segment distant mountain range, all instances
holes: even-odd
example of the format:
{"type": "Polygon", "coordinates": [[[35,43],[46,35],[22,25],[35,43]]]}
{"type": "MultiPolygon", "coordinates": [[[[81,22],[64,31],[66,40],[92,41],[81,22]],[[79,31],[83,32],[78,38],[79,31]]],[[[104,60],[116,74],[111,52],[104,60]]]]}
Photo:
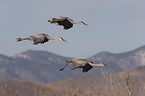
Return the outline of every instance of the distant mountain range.
{"type": "Polygon", "coordinates": [[[134,50],[122,53],[115,54],[107,52],[101,52],[89,58],[91,60],[95,62],[99,62],[97,63],[103,62],[110,65],[110,67],[113,73],[116,72],[123,71],[121,70],[128,69],[132,69],[137,67],[138,66],[144,66],[145,64],[145,46],[141,46],[143,47],[140,47],[134,50]]]}
{"type": "Polygon", "coordinates": [[[144,66],[145,64],[145,46],[143,46],[139,48],[128,52],[116,54],[111,53],[107,52],[101,52],[87,59],[94,61],[92,62],[97,63],[101,63],[103,62],[110,66],[108,67],[102,67],[94,68],[88,72],[86,73],[81,73],[82,69],[77,69],[72,71],[70,70],[72,66],[70,65],[64,70],[63,71],[59,71],[66,63],[65,61],[73,58],[71,58],[60,56],[49,52],[43,51],[38,51],[30,50],[16,55],[11,57],[0,55],[0,78],[14,78],[26,80],[30,80],[40,82],[48,83],[49,82],[53,82],[62,79],[66,78],[81,77],[88,76],[92,76],[103,73],[116,73],[121,71],[127,68],[128,69],[132,69],[137,67],[138,66],[144,66]]]}

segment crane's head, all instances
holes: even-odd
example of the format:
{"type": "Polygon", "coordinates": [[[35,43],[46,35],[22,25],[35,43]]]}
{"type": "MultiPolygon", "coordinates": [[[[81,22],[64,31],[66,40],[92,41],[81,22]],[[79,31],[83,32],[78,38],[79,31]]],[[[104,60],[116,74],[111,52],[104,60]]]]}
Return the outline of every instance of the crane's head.
{"type": "Polygon", "coordinates": [[[82,21],[78,21],[82,24],[88,26],[88,24],[87,24],[82,21]]]}
{"type": "Polygon", "coordinates": [[[65,61],[68,63],[72,64],[73,63],[70,59],[69,61],[65,61]]]}

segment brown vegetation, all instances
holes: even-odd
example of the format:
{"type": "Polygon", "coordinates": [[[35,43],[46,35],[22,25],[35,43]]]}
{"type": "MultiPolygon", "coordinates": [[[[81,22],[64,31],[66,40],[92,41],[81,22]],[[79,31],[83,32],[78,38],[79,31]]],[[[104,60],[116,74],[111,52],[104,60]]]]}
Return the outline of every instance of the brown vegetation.
{"type": "Polygon", "coordinates": [[[100,76],[88,77],[82,78],[70,79],[60,80],[60,81],[48,84],[44,84],[36,83],[28,81],[19,80],[13,79],[12,80],[8,79],[1,79],[0,82],[0,96],[144,96],[145,92],[143,91],[145,87],[145,76],[142,74],[140,73],[144,72],[145,66],[142,70],[142,67],[132,71],[127,70],[127,71],[116,74],[115,75],[109,74],[106,75],[104,74],[100,76]]]}

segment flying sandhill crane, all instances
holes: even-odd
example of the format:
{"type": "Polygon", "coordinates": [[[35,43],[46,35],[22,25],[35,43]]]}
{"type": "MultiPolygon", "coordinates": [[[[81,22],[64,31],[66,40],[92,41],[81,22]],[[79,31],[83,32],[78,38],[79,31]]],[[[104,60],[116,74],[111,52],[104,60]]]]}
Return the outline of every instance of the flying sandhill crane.
{"type": "Polygon", "coordinates": [[[59,17],[57,18],[52,18],[52,20],[48,20],[48,22],[53,23],[57,25],[62,25],[63,26],[65,30],[69,29],[73,27],[73,24],[81,24],[88,25],[82,21],[76,22],[75,22],[71,19],[67,17],[59,17]]]}
{"type": "Polygon", "coordinates": [[[17,38],[17,42],[20,41],[25,40],[29,40],[34,42],[33,45],[36,45],[40,43],[43,44],[46,42],[48,42],[50,40],[59,40],[67,42],[66,40],[65,40],[61,37],[57,38],[53,38],[48,35],[44,33],[39,34],[33,35],[27,38],[17,38]]]}
{"type": "Polygon", "coordinates": [[[95,66],[109,66],[103,63],[97,64],[93,64],[93,62],[88,60],[89,59],[71,59],[73,60],[65,61],[68,63],[64,66],[65,67],[61,69],[58,71],[62,71],[68,64],[72,64],[73,66],[71,70],[73,70],[77,68],[83,68],[82,72],[87,72],[95,66]]]}

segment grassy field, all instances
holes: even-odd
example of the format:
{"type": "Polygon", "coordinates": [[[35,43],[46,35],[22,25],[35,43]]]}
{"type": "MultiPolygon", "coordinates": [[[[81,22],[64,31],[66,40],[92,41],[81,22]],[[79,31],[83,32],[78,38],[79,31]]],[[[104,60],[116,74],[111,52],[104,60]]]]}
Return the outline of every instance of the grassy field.
{"type": "Polygon", "coordinates": [[[138,70],[132,71],[127,70],[125,71],[117,74],[111,75],[113,74],[106,74],[99,76],[87,77],[83,78],[67,79],[62,80],[52,83],[47,84],[37,83],[29,81],[20,80],[14,79],[1,79],[0,82],[0,96],[144,96],[145,92],[143,91],[145,87],[145,77],[143,73],[138,70]]]}

